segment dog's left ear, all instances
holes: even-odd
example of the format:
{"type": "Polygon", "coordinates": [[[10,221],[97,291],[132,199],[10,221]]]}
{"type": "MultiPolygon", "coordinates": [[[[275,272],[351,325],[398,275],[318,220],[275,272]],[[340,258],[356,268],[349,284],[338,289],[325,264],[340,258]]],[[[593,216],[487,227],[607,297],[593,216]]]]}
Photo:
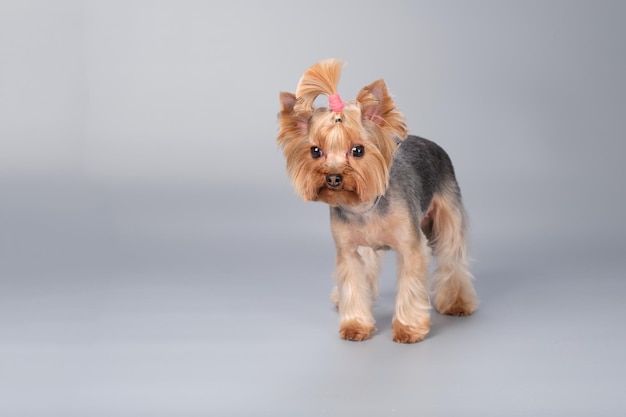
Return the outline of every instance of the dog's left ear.
{"type": "Polygon", "coordinates": [[[383,79],[379,79],[363,88],[359,93],[356,100],[360,105],[363,119],[371,121],[382,130],[400,139],[404,139],[408,133],[404,120],[404,116],[397,110],[395,104],[388,91],[385,83],[383,79]]]}

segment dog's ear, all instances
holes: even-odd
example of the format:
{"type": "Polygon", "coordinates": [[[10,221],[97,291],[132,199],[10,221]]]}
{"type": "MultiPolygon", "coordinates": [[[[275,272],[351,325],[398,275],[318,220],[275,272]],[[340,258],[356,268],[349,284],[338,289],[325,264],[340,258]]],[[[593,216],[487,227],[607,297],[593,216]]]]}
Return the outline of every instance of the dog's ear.
{"type": "Polygon", "coordinates": [[[311,116],[310,112],[302,111],[295,111],[294,109],[299,102],[294,94],[286,92],[280,92],[280,112],[278,116],[279,126],[279,134],[277,139],[280,146],[286,151],[289,144],[305,138],[308,134],[309,126],[309,120],[311,116]]]}
{"type": "Polygon", "coordinates": [[[383,122],[382,117],[385,112],[396,107],[388,93],[386,85],[383,79],[379,79],[363,88],[357,96],[357,100],[361,107],[363,118],[371,120],[379,125],[383,122]]]}
{"type": "Polygon", "coordinates": [[[280,92],[280,96],[279,96],[281,108],[280,109],[281,113],[285,112],[288,113],[292,113],[297,102],[297,98],[294,94],[287,92],[280,92]]]}
{"type": "Polygon", "coordinates": [[[379,79],[363,88],[359,93],[357,97],[357,101],[360,105],[363,119],[371,121],[381,129],[395,136],[399,139],[404,139],[408,134],[403,116],[396,108],[395,104],[388,91],[385,83],[383,79],[379,79]]]}
{"type": "Polygon", "coordinates": [[[287,92],[280,92],[280,106],[281,110],[279,114],[279,119],[281,132],[286,129],[288,130],[293,134],[301,134],[306,135],[308,132],[308,122],[311,115],[310,112],[296,111],[294,110],[299,101],[294,94],[287,92]]]}

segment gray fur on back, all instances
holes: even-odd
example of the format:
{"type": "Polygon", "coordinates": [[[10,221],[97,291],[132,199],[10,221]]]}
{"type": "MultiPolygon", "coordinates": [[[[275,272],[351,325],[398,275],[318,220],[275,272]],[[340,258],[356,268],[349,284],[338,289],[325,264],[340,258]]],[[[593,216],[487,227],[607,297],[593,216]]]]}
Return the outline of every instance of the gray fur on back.
{"type": "MultiPolygon", "coordinates": [[[[378,203],[375,209],[375,214],[384,215],[388,209],[390,200],[399,199],[406,201],[410,212],[415,214],[414,221],[417,228],[419,221],[428,208],[434,194],[444,188],[452,190],[460,197],[460,193],[455,177],[453,166],[447,153],[437,144],[429,140],[417,136],[409,135],[405,140],[401,142],[398,149],[394,155],[393,163],[390,172],[389,187],[378,203]]],[[[363,216],[352,213],[342,207],[331,208],[331,214],[344,221],[350,221],[364,222],[363,216]]]]}

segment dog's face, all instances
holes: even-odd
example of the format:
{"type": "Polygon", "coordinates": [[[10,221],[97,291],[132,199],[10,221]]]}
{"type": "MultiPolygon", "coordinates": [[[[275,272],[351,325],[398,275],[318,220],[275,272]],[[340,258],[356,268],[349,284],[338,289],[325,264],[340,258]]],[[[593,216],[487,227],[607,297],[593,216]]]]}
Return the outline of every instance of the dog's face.
{"type": "Polygon", "coordinates": [[[379,195],[383,194],[388,184],[389,172],[398,140],[405,139],[407,132],[401,114],[395,110],[395,106],[388,93],[383,80],[379,80],[362,89],[356,100],[346,102],[340,112],[323,107],[315,109],[310,106],[301,106],[301,100],[291,93],[281,93],[280,98],[279,130],[278,143],[282,148],[287,161],[287,170],[298,194],[306,201],[321,201],[333,206],[356,206],[370,203],[379,195]]]}

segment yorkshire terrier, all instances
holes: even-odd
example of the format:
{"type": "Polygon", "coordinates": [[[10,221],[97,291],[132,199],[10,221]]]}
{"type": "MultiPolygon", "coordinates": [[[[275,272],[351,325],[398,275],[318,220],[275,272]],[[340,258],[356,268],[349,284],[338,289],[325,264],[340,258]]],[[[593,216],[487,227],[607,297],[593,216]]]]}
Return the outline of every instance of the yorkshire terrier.
{"type": "Polygon", "coordinates": [[[457,316],[471,315],[475,310],[478,302],[468,265],[467,242],[467,218],[450,158],[442,148],[429,140],[408,134],[403,115],[396,108],[382,78],[362,88],[355,100],[343,102],[336,91],[343,63],[334,59],[328,59],[311,66],[300,79],[295,93],[280,92],[279,131],[277,141],[284,153],[287,171],[299,196],[306,201],[322,201],[330,206],[331,229],[336,248],[335,285],[331,297],[339,312],[340,338],[358,342],[370,338],[376,329],[371,307],[378,292],[377,278],[380,272],[383,252],[391,249],[397,252],[398,265],[397,294],[391,327],[393,342],[412,343],[423,340],[430,328],[429,262],[431,251],[437,257],[437,267],[434,272],[434,306],[439,313],[457,316]],[[328,95],[329,107],[314,107],[314,101],[320,95],[328,95]]]}

